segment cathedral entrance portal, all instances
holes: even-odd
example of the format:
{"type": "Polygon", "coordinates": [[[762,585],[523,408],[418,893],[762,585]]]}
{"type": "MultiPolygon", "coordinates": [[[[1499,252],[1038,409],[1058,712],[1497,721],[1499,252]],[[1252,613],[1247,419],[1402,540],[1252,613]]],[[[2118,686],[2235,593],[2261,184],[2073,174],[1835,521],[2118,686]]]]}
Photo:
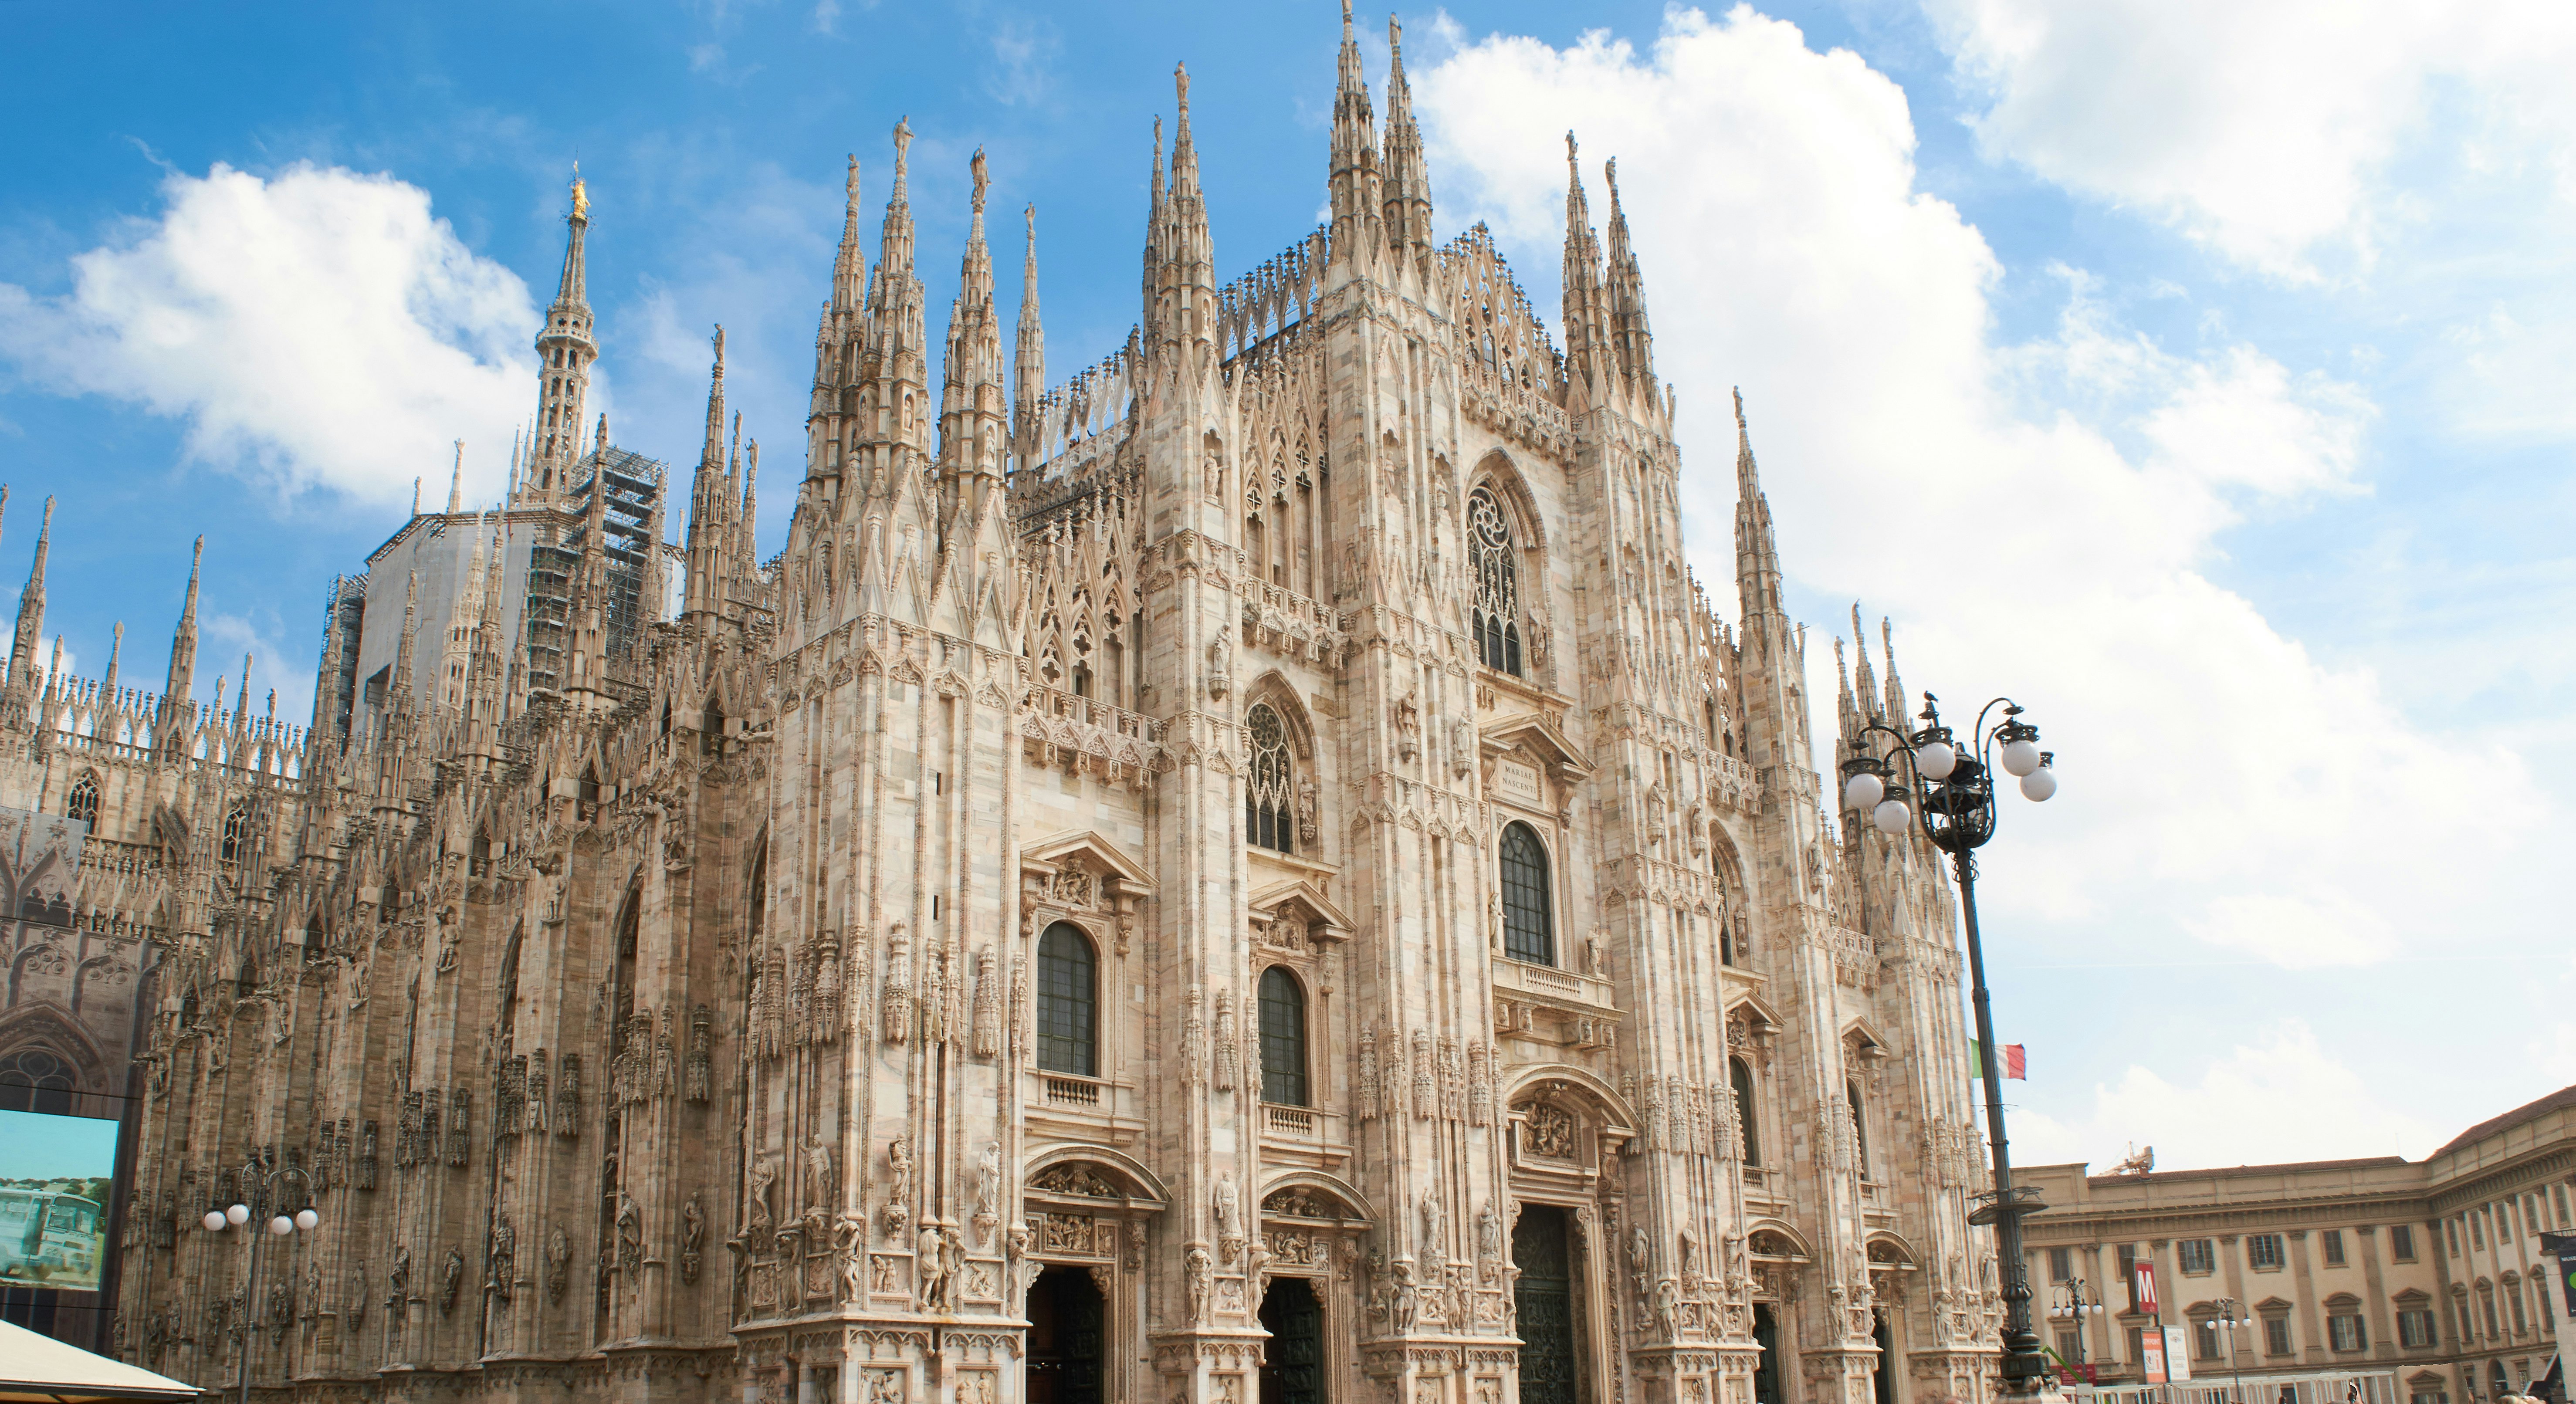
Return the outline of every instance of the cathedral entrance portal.
{"type": "Polygon", "coordinates": [[[1087,1269],[1054,1267],[1040,1272],[1028,1295],[1029,1330],[1025,1396],[1029,1404],[1100,1404],[1104,1399],[1104,1298],[1087,1269]]]}
{"type": "Polygon", "coordinates": [[[1283,1277],[1274,1279],[1263,1296],[1259,1316],[1262,1327],[1270,1333],[1260,1377],[1259,1404],[1325,1404],[1328,1395],[1323,1383],[1324,1349],[1322,1308],[1307,1278],[1283,1277]]]}
{"type": "Polygon", "coordinates": [[[1754,1337],[1760,1352],[1754,1375],[1754,1404],[1784,1404],[1780,1386],[1778,1327],[1772,1308],[1768,1303],[1757,1303],[1754,1308],[1754,1337]]]}
{"type": "Polygon", "coordinates": [[[1577,1337],[1571,1248],[1566,1211],[1552,1206],[1525,1205],[1513,1231],[1513,1260],[1522,1272],[1516,1287],[1517,1320],[1523,1343],[1520,1355],[1520,1397],[1524,1404],[1578,1404],[1581,1351],[1577,1337]]]}

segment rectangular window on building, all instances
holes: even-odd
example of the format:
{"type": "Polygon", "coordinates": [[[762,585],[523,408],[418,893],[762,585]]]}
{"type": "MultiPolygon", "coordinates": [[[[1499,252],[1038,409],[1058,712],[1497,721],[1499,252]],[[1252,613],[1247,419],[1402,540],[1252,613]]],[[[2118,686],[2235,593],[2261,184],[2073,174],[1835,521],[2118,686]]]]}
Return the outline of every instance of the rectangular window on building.
{"type": "Polygon", "coordinates": [[[2203,1360],[2219,1360],[2223,1354],[2222,1334],[2214,1319],[2201,1319],[2193,1322],[2195,1341],[2194,1353],[2196,1358],[2203,1360]]]}
{"type": "Polygon", "coordinates": [[[2388,1239],[2391,1255],[2394,1260],[2403,1262],[2415,1260],[2416,1256],[2411,1226],[2402,1224],[2390,1226],[2388,1239]]]}
{"type": "Polygon", "coordinates": [[[2346,1263],[2343,1235],[2340,1230],[2325,1230],[2320,1235],[2322,1255],[2324,1263],[2329,1266],[2340,1266],[2346,1263]]]}
{"type": "Polygon", "coordinates": [[[2181,1272],[2188,1274],[2205,1274],[2215,1270],[2213,1242],[2208,1239],[2179,1240],[2176,1245],[2179,1268],[2181,1272]]]}
{"type": "Polygon", "coordinates": [[[2286,1257],[2283,1238],[2277,1234],[2246,1235],[2245,1242],[2249,1266],[2258,1270],[2280,1269],[2285,1265],[2286,1257]]]}
{"type": "Polygon", "coordinates": [[[2444,1227],[2450,1256],[2456,1257],[2461,1254],[2461,1246],[2457,1217],[2451,1220],[2445,1221],[2444,1227]]]}
{"type": "Polygon", "coordinates": [[[2519,1335],[2529,1332],[2529,1324],[2524,1294],[2519,1283],[2507,1281],[2503,1288],[2509,1299],[2511,1315],[2515,1333],[2519,1335]]]}
{"type": "Polygon", "coordinates": [[[2080,1341],[2079,1332],[2072,1330],[2060,1330],[2055,1333],[2057,1352],[2062,1362],[2070,1365],[2076,1363],[2080,1355],[2080,1341]]]}
{"type": "Polygon", "coordinates": [[[2454,1300],[2460,1342],[2465,1347],[2476,1339],[2476,1333],[2470,1307],[2465,1296],[2454,1300]]]}
{"type": "Polygon", "coordinates": [[[2567,1187],[2563,1184],[2553,1186],[2552,1197],[2558,1223],[2564,1228],[2570,1221],[2570,1211],[2567,1187]]]}
{"type": "Polygon", "coordinates": [[[2523,1196],[2524,1218],[2524,1225],[2526,1232],[2536,1234],[2542,1230],[2542,1214],[2538,1195],[2534,1193],[2523,1196]]]}
{"type": "Polygon", "coordinates": [[[2489,1206],[2493,1214],[2495,1240],[2499,1246],[2512,1242],[2514,1237],[2513,1222],[2513,1209],[2511,1201],[2489,1206]]]}
{"type": "Polygon", "coordinates": [[[2264,1319],[2263,1323],[2265,1350],[2268,1355],[2283,1356],[2293,1353],[2289,1324],[2285,1316],[2272,1316],[2264,1319]]]}
{"type": "Polygon", "coordinates": [[[2357,1315],[2335,1315],[2328,1318],[2330,1347],[2337,1352],[2359,1351],[2365,1348],[2366,1342],[2363,1318],[2357,1315]]]}
{"type": "Polygon", "coordinates": [[[2410,1394],[2410,1404],[2446,1404],[2447,1396],[2440,1391],[2415,1391],[2410,1394]]]}
{"type": "Polygon", "coordinates": [[[2482,1222],[2484,1216],[2482,1212],[2473,1212],[2466,1216],[2469,1227],[2470,1245],[2472,1249],[2483,1249],[2485,1245],[2485,1235],[2482,1222]]]}
{"type": "Polygon", "coordinates": [[[2066,1248],[2050,1248],[2048,1252],[2049,1280],[2053,1283],[2070,1282],[2074,1278],[2071,1250],[2066,1248]]]}
{"type": "Polygon", "coordinates": [[[2429,1310],[2400,1310],[2397,1320],[2400,1344],[2408,1348],[2428,1348],[2435,1344],[2435,1326],[2433,1313],[2429,1310]]]}

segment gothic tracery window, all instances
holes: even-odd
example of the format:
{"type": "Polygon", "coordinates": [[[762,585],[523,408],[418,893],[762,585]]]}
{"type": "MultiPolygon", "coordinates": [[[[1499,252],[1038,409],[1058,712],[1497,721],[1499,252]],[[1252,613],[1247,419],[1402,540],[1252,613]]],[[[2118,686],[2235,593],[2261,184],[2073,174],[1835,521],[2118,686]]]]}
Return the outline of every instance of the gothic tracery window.
{"type": "Polygon", "coordinates": [[[1475,590],[1469,619],[1481,664],[1518,677],[1522,673],[1515,549],[1509,518],[1490,487],[1479,487],[1469,494],[1467,506],[1467,543],[1475,590]]]}
{"type": "Polygon", "coordinates": [[[74,784],[66,799],[64,812],[67,817],[95,825],[99,802],[99,788],[94,776],[84,773],[74,784]]]}
{"type": "Polygon", "coordinates": [[[1554,965],[1551,886],[1547,855],[1543,845],[1529,825],[1516,821],[1506,827],[1500,844],[1499,867],[1505,955],[1511,959],[1543,965],[1554,965]]]}
{"type": "Polygon", "coordinates": [[[1258,992],[1262,1098],[1266,1102],[1295,1106],[1309,1105],[1306,1045],[1306,1003],[1302,986],[1286,968],[1274,965],[1262,975],[1258,992]]]}
{"type": "Polygon", "coordinates": [[[1283,721],[1268,703],[1252,706],[1246,720],[1250,741],[1250,763],[1246,797],[1246,832],[1252,844],[1284,853],[1294,853],[1295,827],[1295,784],[1294,761],[1283,721]]]}
{"type": "Polygon", "coordinates": [[[1038,955],[1038,1063],[1041,1070],[1087,1077],[1097,1075],[1097,1004],[1096,955],[1090,941],[1074,924],[1059,922],[1049,926],[1040,939],[1038,955]]]}
{"type": "Polygon", "coordinates": [[[244,856],[249,836],[250,817],[247,807],[237,805],[226,814],[220,830],[220,857],[222,862],[229,864],[237,862],[244,856]]]}
{"type": "Polygon", "coordinates": [[[0,1063],[0,1109],[65,1114],[72,1112],[72,1095],[78,1088],[72,1065],[45,1048],[27,1048],[0,1063]]]}

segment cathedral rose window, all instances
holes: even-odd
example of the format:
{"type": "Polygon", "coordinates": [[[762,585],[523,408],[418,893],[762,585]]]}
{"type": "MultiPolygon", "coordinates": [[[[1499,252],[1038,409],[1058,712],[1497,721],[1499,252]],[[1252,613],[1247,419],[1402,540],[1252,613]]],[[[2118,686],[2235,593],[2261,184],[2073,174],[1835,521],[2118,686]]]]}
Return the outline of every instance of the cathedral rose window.
{"type": "Polygon", "coordinates": [[[1469,495],[1467,507],[1467,543],[1475,590],[1470,622],[1481,664],[1515,676],[1521,675],[1521,644],[1518,626],[1517,563],[1509,518],[1490,488],[1480,486],[1469,495]]]}

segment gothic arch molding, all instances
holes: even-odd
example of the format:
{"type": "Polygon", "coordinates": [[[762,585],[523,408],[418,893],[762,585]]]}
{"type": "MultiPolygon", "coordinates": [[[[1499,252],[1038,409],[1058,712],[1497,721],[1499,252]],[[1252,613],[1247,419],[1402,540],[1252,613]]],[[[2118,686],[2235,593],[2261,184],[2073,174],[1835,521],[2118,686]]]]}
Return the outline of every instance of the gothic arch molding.
{"type": "Polygon", "coordinates": [[[1373,1224],[1379,1221],[1377,1211],[1367,1198],[1346,1181],[1322,1171],[1297,1169],[1276,1174],[1262,1183],[1255,1202],[1261,1205],[1284,1190],[1305,1189],[1320,1191],[1333,1197],[1358,1217],[1373,1224]]]}
{"type": "Polygon", "coordinates": [[[1522,549],[1545,558],[1550,552],[1543,516],[1517,463],[1506,450],[1495,448],[1479,460],[1467,479],[1466,490],[1471,494],[1477,487],[1489,487],[1513,515],[1512,524],[1522,549]]]}
{"type": "Polygon", "coordinates": [[[1159,1211],[1171,1202],[1171,1193],[1159,1177],[1134,1157],[1108,1147],[1084,1143],[1066,1143],[1032,1154],[1023,1171],[1023,1183],[1034,1181],[1042,1172],[1060,1165],[1088,1162],[1105,1166],[1127,1177],[1148,1209],[1159,1211]]]}
{"type": "Polygon", "coordinates": [[[109,1063],[105,1053],[91,1036],[57,1006],[48,1001],[23,1005],[0,1017],[0,1055],[30,1048],[42,1049],[71,1063],[79,1071],[84,1092],[108,1090],[104,1073],[109,1063]]]}
{"type": "Polygon", "coordinates": [[[1312,718],[1290,684],[1277,668],[1263,671],[1245,690],[1243,700],[1246,715],[1254,705],[1267,703],[1280,716],[1301,766],[1310,768],[1316,763],[1315,731],[1312,718]]]}
{"type": "Polygon", "coordinates": [[[1597,1103],[1597,1110],[1604,1120],[1603,1129],[1625,1136],[1633,1135],[1639,1119],[1623,1097],[1605,1080],[1591,1071],[1571,1064],[1549,1063],[1530,1065],[1517,1071],[1505,1088],[1503,1103],[1508,1107],[1525,1096],[1534,1096],[1549,1090],[1578,1090],[1597,1103]]]}

